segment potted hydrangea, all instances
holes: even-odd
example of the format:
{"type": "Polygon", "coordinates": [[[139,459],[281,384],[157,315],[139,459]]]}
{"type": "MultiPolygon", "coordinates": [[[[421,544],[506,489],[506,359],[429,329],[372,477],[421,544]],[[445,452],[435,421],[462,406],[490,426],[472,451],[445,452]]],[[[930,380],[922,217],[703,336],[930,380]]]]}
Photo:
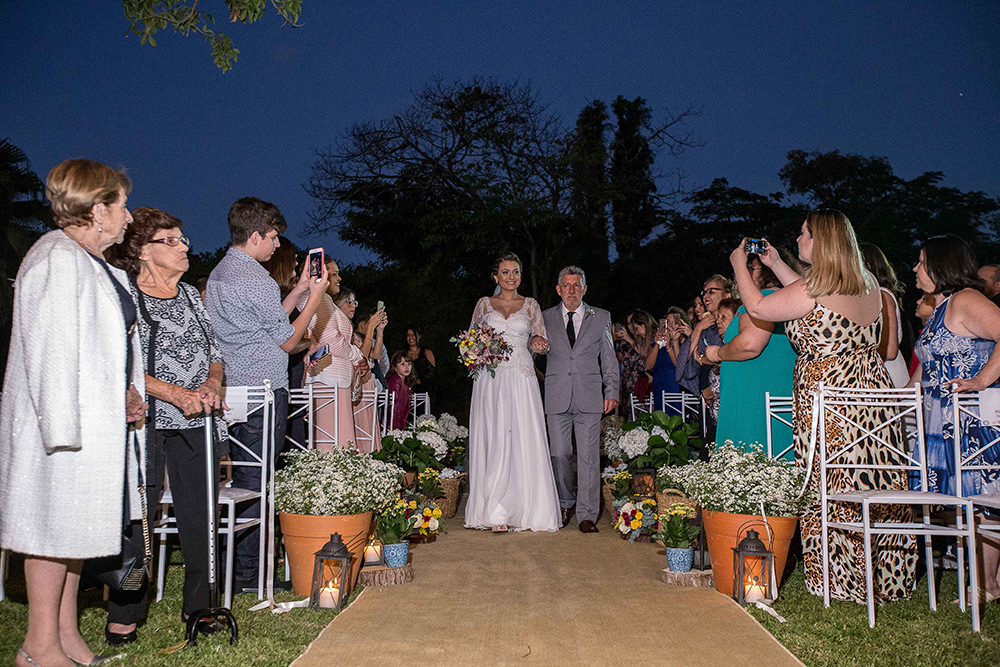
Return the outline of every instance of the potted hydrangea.
{"type": "Polygon", "coordinates": [[[408,487],[413,486],[417,475],[429,467],[441,469],[440,459],[447,455],[447,444],[441,436],[431,431],[409,431],[396,429],[388,432],[382,440],[382,448],[371,455],[374,459],[399,466],[406,477],[404,485],[408,487]]]}
{"type": "Polygon", "coordinates": [[[398,466],[374,459],[371,455],[352,450],[335,448],[330,451],[293,452],[286,455],[286,465],[276,473],[273,485],[275,500],[287,555],[290,562],[293,588],[298,595],[309,595],[314,556],[334,532],[341,534],[348,549],[353,553],[351,587],[357,575],[363,558],[363,549],[370,535],[372,513],[383,509],[393,501],[402,471],[398,466]]]}
{"type": "Polygon", "coordinates": [[[680,487],[700,505],[717,590],[731,596],[733,579],[731,547],[735,547],[742,536],[740,531],[756,522],[756,529],[771,545],[777,574],[782,572],[800,512],[809,504],[809,493],[802,494],[805,471],[787,460],[771,458],[764,454],[761,445],[754,444],[742,449],[728,440],[713,450],[708,461],[695,461],[680,467],[663,467],[657,474],[661,483],[680,487]]]}

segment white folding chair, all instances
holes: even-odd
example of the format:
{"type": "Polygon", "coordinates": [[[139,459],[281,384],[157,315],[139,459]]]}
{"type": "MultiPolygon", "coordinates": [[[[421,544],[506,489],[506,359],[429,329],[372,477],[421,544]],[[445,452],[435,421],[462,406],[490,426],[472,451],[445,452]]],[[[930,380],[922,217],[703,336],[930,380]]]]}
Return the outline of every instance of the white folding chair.
{"type": "Polygon", "coordinates": [[[661,391],[661,399],[664,412],[669,416],[677,415],[682,417],[682,420],[687,423],[700,420],[701,416],[701,400],[697,397],[691,394],[684,392],[673,392],[661,391]]]}
{"type": "Polygon", "coordinates": [[[415,424],[416,420],[419,415],[427,415],[431,414],[431,409],[429,393],[427,392],[415,392],[411,394],[411,409],[412,423],[415,424]],[[422,412],[419,411],[422,406],[422,412]]]}
{"type": "Polygon", "coordinates": [[[769,392],[765,392],[766,452],[770,458],[781,458],[794,448],[794,441],[777,453],[774,452],[773,437],[773,427],[776,422],[793,430],[793,396],[772,396],[769,392]]]}
{"type": "Polygon", "coordinates": [[[384,437],[388,432],[394,428],[393,423],[393,417],[395,398],[395,394],[388,391],[379,391],[377,396],[376,409],[377,417],[381,426],[381,435],[384,437]]]}
{"type": "Polygon", "coordinates": [[[651,413],[653,410],[653,396],[650,392],[645,398],[641,399],[632,394],[629,395],[630,403],[630,410],[631,420],[634,421],[639,413],[651,413]]]}
{"type": "Polygon", "coordinates": [[[305,442],[298,442],[291,433],[286,432],[286,441],[290,446],[306,452],[314,447],[314,440],[311,425],[313,421],[312,384],[306,387],[289,389],[289,407],[288,419],[303,418],[307,425],[305,442]]]}
{"type": "MultiPolygon", "coordinates": [[[[920,535],[924,541],[930,608],[937,609],[931,539],[935,534],[959,539],[959,562],[963,559],[963,539],[967,550],[970,575],[973,583],[972,622],[974,631],[980,631],[978,596],[975,590],[975,538],[972,503],[964,498],[928,491],[925,440],[921,412],[923,408],[920,385],[901,389],[868,389],[831,387],[820,382],[815,394],[813,408],[813,438],[818,437],[819,486],[821,510],[823,591],[825,607],[830,605],[830,578],[829,539],[831,530],[859,533],[863,536],[868,619],[870,627],[875,626],[875,609],[872,554],[872,536],[877,535],[920,535]],[[833,469],[850,473],[860,470],[894,472],[916,480],[917,489],[875,489],[829,493],[827,486],[829,474],[833,469]],[[916,505],[922,508],[922,521],[900,522],[872,521],[871,510],[873,505],[916,505]],[[895,461],[889,463],[857,462],[854,454],[856,445],[865,441],[879,444],[895,461]],[[831,521],[829,515],[832,503],[861,504],[861,521],[831,521]],[[931,524],[931,506],[955,507],[956,526],[931,524]],[[828,447],[827,434],[832,429],[858,434],[852,440],[838,443],[832,450],[828,447]],[[916,415],[916,431],[912,448],[908,450],[904,435],[904,419],[909,415],[916,415]],[[872,409],[884,409],[885,419],[871,419],[872,409]],[[892,430],[898,430],[898,437],[892,440],[892,430]],[[859,410],[865,410],[865,418],[860,417],[859,410]]],[[[964,612],[966,603],[964,569],[959,565],[959,601],[964,612]]]]}
{"type": "Polygon", "coordinates": [[[367,443],[369,452],[374,448],[375,440],[380,435],[377,406],[379,393],[377,389],[362,390],[362,395],[358,404],[353,407],[356,437],[355,447],[363,451],[362,443],[367,443]],[[366,418],[366,411],[370,411],[366,418]]]}
{"type": "Polygon", "coordinates": [[[306,388],[309,396],[310,409],[307,428],[310,449],[323,445],[328,449],[338,446],[339,420],[339,410],[337,406],[337,387],[314,382],[307,382],[306,388]],[[334,416],[334,424],[332,433],[319,425],[316,416],[321,409],[332,409],[334,416]]]}
{"type": "MultiPolygon", "coordinates": [[[[260,468],[260,485],[258,489],[247,489],[233,488],[224,483],[220,486],[218,498],[221,514],[218,528],[220,537],[225,537],[226,550],[224,606],[231,607],[235,543],[237,534],[255,526],[260,526],[259,552],[258,599],[264,599],[265,560],[273,551],[273,545],[268,549],[264,519],[273,520],[273,510],[267,506],[267,485],[271,465],[270,456],[274,428],[273,393],[268,382],[264,386],[247,388],[248,416],[259,412],[263,416],[262,450],[259,455],[246,443],[240,442],[230,431],[229,438],[230,449],[240,448],[249,456],[249,461],[232,461],[230,465],[260,468]],[[258,517],[237,518],[237,505],[260,500],[262,506],[258,517]]],[[[162,516],[153,531],[158,540],[157,601],[162,599],[165,580],[168,550],[168,536],[177,534],[176,518],[169,513],[173,503],[171,490],[167,489],[161,498],[162,516]]]]}
{"type": "MultiPolygon", "coordinates": [[[[984,473],[1000,471],[1000,462],[991,462],[984,457],[986,451],[994,447],[1000,447],[1000,415],[997,410],[1000,405],[1000,389],[993,388],[973,393],[953,393],[953,434],[957,434],[952,445],[955,457],[955,494],[969,499],[975,508],[987,508],[994,511],[1000,511],[1000,490],[995,486],[984,490],[982,485],[984,473]],[[975,441],[967,436],[968,426],[978,426],[981,440],[975,441]],[[972,473],[973,493],[966,493],[963,482],[967,472],[972,473]],[[983,410],[988,411],[984,417],[983,410]]],[[[1000,547],[1000,524],[980,524],[976,528],[976,532],[984,540],[1000,547]]]]}

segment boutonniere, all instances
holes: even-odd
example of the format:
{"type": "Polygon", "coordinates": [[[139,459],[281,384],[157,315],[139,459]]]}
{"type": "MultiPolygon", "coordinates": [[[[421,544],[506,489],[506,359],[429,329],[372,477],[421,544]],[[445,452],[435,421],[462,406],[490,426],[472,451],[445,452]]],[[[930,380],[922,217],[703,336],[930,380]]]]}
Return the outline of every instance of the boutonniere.
{"type": "Polygon", "coordinates": [[[591,308],[586,308],[585,318],[588,318],[595,315],[595,311],[591,308]]]}

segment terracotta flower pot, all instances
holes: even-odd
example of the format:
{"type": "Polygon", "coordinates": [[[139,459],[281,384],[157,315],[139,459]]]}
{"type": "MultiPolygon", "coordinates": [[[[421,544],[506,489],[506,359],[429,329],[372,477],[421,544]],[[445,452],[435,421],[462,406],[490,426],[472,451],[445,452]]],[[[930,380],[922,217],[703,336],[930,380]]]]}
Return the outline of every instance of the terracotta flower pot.
{"type": "Polygon", "coordinates": [[[368,512],[360,514],[336,516],[317,516],[278,512],[283,539],[291,569],[292,588],[297,595],[309,596],[314,563],[314,554],[321,549],[333,533],[339,533],[348,550],[353,553],[350,581],[345,595],[350,593],[357,578],[363,559],[363,549],[367,543],[371,528],[372,513],[368,512]]]}
{"type": "MultiPolygon", "coordinates": [[[[702,514],[705,534],[710,554],[713,576],[717,590],[728,596],[733,595],[733,551],[748,528],[753,528],[759,532],[762,540],[767,544],[767,531],[760,516],[736,514],[703,510],[702,514]],[[743,525],[743,534],[738,533],[743,525]],[[756,522],[744,526],[748,522],[756,522]]],[[[775,562],[775,570],[779,579],[778,586],[785,565],[790,544],[795,532],[798,517],[768,517],[768,522],[773,532],[773,550],[775,562]]]]}

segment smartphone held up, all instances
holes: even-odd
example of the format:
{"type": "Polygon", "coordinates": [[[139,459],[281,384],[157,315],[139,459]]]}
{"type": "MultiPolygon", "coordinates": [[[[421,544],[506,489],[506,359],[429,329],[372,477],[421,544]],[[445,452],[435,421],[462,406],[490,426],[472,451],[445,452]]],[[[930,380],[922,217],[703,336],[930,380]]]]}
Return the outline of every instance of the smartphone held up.
{"type": "Polygon", "coordinates": [[[309,251],[308,256],[309,277],[317,282],[321,280],[323,272],[323,267],[325,258],[323,248],[314,248],[309,251]]]}
{"type": "Polygon", "coordinates": [[[767,247],[767,241],[762,238],[746,238],[744,245],[744,251],[749,254],[765,254],[767,247]]]}

